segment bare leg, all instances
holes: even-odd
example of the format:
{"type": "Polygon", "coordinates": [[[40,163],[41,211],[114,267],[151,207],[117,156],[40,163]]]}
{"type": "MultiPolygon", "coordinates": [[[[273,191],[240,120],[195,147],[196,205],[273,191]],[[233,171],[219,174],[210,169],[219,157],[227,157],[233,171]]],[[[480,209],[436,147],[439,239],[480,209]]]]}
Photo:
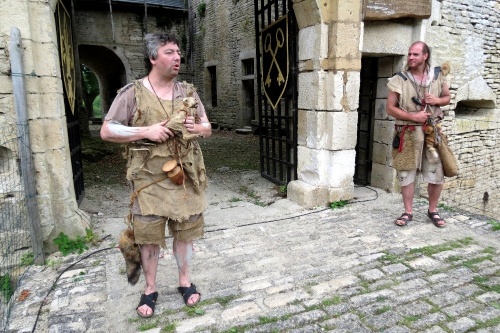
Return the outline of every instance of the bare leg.
{"type": "Polygon", "coordinates": [[[412,209],[414,194],[415,187],[415,183],[414,182],[406,186],[402,186],[401,191],[403,199],[404,208],[406,213],[412,214],[412,209]]]}
{"type": "Polygon", "coordinates": [[[430,184],[429,182],[428,186],[429,204],[429,211],[432,212],[436,212],[438,203],[443,186],[442,184],[430,184]]]}
{"type": "MultiPolygon", "coordinates": [[[[141,246],[141,262],[146,282],[144,294],[148,295],[156,291],[156,279],[158,263],[159,253],[159,245],[151,244],[145,244],[141,246]]],[[[152,309],[146,305],[143,305],[136,310],[144,315],[148,316],[152,314],[152,309]]]]}
{"type": "MultiPolygon", "coordinates": [[[[176,261],[178,266],[179,282],[179,287],[189,287],[191,284],[189,274],[189,269],[192,256],[193,252],[193,241],[183,241],[174,239],[173,244],[173,250],[176,261]]],[[[200,296],[201,295],[194,294],[188,299],[188,304],[193,304],[197,302],[200,296]]]]}
{"type": "Polygon", "coordinates": [[[415,187],[415,183],[412,183],[406,186],[402,186],[401,191],[402,194],[405,211],[396,221],[395,224],[399,226],[406,226],[412,219],[412,208],[414,192],[415,187]]]}

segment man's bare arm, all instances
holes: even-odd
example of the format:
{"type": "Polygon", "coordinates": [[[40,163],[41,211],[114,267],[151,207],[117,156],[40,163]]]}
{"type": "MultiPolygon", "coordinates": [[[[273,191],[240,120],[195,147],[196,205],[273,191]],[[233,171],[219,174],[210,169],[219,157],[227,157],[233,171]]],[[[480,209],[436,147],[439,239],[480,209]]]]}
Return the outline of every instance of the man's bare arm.
{"type": "Polygon", "coordinates": [[[134,127],[126,126],[118,122],[110,120],[105,120],[101,128],[100,135],[103,140],[118,143],[127,143],[145,139],[156,142],[164,142],[175,135],[166,126],[167,120],[150,126],[140,127],[134,127]]]}

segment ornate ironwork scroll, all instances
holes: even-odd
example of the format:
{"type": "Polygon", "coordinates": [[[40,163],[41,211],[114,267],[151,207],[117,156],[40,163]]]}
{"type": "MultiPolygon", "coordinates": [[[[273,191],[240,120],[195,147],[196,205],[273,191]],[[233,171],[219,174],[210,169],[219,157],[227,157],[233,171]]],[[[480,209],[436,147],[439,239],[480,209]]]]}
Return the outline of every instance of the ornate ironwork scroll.
{"type": "Polygon", "coordinates": [[[262,69],[263,91],[267,98],[273,109],[275,110],[286,89],[288,80],[289,70],[288,37],[288,16],[285,15],[262,30],[261,36],[262,46],[262,69]]]}
{"type": "Polygon", "coordinates": [[[62,73],[62,77],[66,93],[72,113],[75,114],[76,84],[75,61],[72,37],[71,21],[71,17],[62,3],[58,1],[57,11],[58,15],[59,39],[60,54],[62,73]]]}

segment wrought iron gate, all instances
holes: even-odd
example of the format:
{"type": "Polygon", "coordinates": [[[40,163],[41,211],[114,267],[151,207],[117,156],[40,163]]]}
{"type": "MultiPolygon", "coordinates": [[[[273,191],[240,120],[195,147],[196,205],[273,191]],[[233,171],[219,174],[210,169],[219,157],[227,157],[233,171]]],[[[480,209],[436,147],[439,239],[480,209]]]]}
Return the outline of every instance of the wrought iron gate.
{"type": "Polygon", "coordinates": [[[297,178],[297,78],[298,74],[297,55],[297,35],[298,29],[290,0],[254,0],[257,61],[257,94],[258,98],[260,145],[260,167],[262,176],[277,184],[285,185],[289,182],[297,178]]]}
{"type": "Polygon", "coordinates": [[[76,83],[75,62],[71,23],[71,16],[61,0],[57,4],[56,18],[60,50],[59,54],[61,66],[61,70],[64,88],[64,96],[67,125],[68,137],[71,158],[73,177],[73,183],[77,202],[80,203],[83,198],[84,190],[82,155],[80,129],[78,117],[78,108],[75,104],[76,88],[76,83]]]}

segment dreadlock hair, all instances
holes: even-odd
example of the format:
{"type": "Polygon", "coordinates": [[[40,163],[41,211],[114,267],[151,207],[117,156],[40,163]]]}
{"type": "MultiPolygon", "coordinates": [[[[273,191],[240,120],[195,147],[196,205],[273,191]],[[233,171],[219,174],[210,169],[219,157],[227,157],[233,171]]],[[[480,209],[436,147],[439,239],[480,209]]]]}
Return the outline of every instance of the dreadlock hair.
{"type": "Polygon", "coordinates": [[[152,67],[150,60],[156,59],[158,55],[158,49],[162,46],[167,45],[165,44],[171,43],[175,44],[179,46],[179,42],[177,38],[173,34],[161,33],[152,33],[145,35],[144,40],[145,41],[144,60],[145,67],[148,73],[151,71],[152,67]]]}
{"type": "MultiPolygon", "coordinates": [[[[425,61],[426,68],[430,68],[431,60],[431,53],[430,49],[427,44],[421,41],[418,41],[411,44],[410,48],[417,44],[421,44],[422,46],[422,54],[428,54],[428,56],[426,60],[425,61]]],[[[406,63],[405,67],[405,71],[407,71],[410,69],[408,63],[406,63]]]]}

